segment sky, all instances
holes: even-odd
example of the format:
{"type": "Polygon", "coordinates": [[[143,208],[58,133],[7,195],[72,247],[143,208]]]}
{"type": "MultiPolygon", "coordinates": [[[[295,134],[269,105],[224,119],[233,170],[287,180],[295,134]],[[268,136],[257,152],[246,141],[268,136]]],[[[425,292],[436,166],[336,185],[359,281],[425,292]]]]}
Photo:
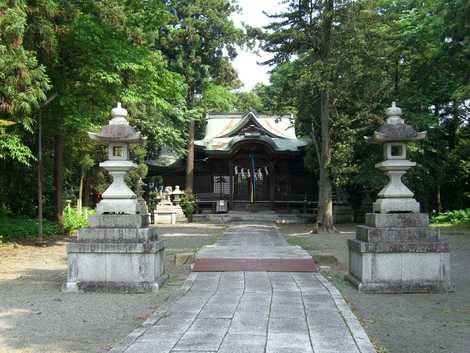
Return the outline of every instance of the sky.
{"type": "MultiPolygon", "coordinates": [[[[270,54],[260,50],[259,55],[239,48],[238,55],[233,62],[233,65],[237,71],[240,79],[244,85],[241,89],[243,91],[251,90],[257,83],[269,83],[269,73],[270,67],[266,65],[258,65],[257,62],[262,62],[270,58],[270,54]]],[[[270,14],[279,12],[284,6],[279,4],[279,0],[238,0],[238,3],[242,10],[241,13],[232,15],[232,18],[236,25],[241,26],[242,22],[252,26],[262,27],[270,22],[269,18],[262,13],[264,11],[270,14]]]]}

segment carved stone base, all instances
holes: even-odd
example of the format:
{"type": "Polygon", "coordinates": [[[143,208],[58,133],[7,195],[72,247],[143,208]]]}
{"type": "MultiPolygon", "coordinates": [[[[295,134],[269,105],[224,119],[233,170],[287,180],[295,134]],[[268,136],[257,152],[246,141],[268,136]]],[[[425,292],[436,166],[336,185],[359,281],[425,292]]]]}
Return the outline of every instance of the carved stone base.
{"type": "Polygon", "coordinates": [[[373,203],[373,212],[381,213],[385,214],[395,212],[403,212],[420,213],[420,207],[419,203],[415,200],[411,198],[385,198],[383,199],[379,199],[373,203]]]}
{"type": "Polygon", "coordinates": [[[96,211],[98,215],[107,214],[120,214],[135,215],[137,212],[137,199],[103,199],[97,204],[96,211]]]}
{"type": "Polygon", "coordinates": [[[159,239],[156,229],[146,227],[149,218],[139,215],[100,215],[91,217],[89,223],[95,226],[78,230],[77,240],[68,244],[67,250],[68,254],[68,279],[63,288],[65,292],[90,291],[113,291],[135,293],[158,290],[165,280],[165,260],[164,241],[159,239]],[[137,227],[144,224],[145,227],[137,227]]]}
{"type": "Polygon", "coordinates": [[[366,214],[366,225],[357,226],[356,239],[348,240],[349,254],[349,273],[347,277],[358,289],[365,292],[382,293],[415,293],[448,291],[453,289],[450,278],[450,257],[448,244],[440,240],[439,230],[428,227],[428,215],[419,214],[366,214]]]}

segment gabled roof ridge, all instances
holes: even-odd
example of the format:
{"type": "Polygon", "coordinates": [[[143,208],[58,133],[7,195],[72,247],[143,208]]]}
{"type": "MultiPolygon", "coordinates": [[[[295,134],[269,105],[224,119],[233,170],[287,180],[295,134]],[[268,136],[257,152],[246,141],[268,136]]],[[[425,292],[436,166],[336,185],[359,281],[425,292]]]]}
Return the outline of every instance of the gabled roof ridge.
{"type": "Polygon", "coordinates": [[[293,114],[291,113],[273,114],[265,112],[258,112],[254,110],[247,110],[249,111],[241,112],[232,112],[228,113],[220,112],[211,112],[206,114],[206,117],[210,119],[215,118],[221,117],[230,118],[243,118],[250,113],[251,113],[256,116],[255,117],[259,118],[263,118],[286,117],[293,118],[293,114]]]}
{"type": "Polygon", "coordinates": [[[261,129],[266,132],[269,136],[273,137],[286,138],[286,137],[269,130],[265,127],[259,122],[258,121],[258,117],[254,111],[248,111],[240,120],[239,122],[228,131],[222,135],[217,136],[220,138],[223,137],[230,137],[230,135],[239,131],[251,120],[261,129]]]}

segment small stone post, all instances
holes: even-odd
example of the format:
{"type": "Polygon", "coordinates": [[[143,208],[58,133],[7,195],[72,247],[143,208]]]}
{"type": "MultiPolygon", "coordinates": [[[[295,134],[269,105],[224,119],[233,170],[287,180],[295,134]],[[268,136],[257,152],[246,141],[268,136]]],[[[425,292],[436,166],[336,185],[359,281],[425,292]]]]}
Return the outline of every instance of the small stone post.
{"type": "Polygon", "coordinates": [[[448,244],[441,241],[438,229],[428,228],[428,215],[420,212],[420,205],[413,197],[413,193],[400,179],[415,163],[407,159],[407,144],[425,138],[426,132],[417,132],[401,118],[402,110],[394,104],[386,110],[387,120],[371,137],[365,137],[368,142],[383,145],[385,161],[376,164],[376,168],[382,170],[389,178],[389,183],[379,192],[377,201],[373,204],[373,213],[366,214],[366,224],[357,227],[356,238],[348,241],[349,253],[349,273],[347,277],[358,289],[365,292],[386,293],[406,293],[444,291],[451,289],[449,253],[448,244]]]}

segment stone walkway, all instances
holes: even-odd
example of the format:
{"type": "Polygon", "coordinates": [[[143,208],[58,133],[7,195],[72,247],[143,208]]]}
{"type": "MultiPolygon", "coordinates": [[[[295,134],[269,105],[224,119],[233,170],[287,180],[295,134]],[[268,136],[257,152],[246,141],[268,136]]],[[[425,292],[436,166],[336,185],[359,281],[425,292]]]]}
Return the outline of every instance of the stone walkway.
{"type": "Polygon", "coordinates": [[[247,224],[242,223],[240,224],[233,224],[227,228],[222,237],[213,245],[203,247],[197,254],[194,266],[193,271],[254,271],[287,272],[291,271],[296,272],[312,272],[317,270],[315,264],[309,253],[300,247],[296,246],[290,246],[280,232],[278,228],[271,223],[265,223],[247,224]]]}
{"type": "MultiPolygon", "coordinates": [[[[340,294],[321,274],[309,272],[192,272],[178,296],[170,301],[130,335],[119,345],[109,353],[283,353],[376,353],[359,322],[350,310],[340,294]]],[[[222,237],[222,242],[230,241],[230,229],[227,238],[222,237]]],[[[250,246],[248,240],[239,242],[244,246],[250,246]]],[[[243,232],[243,227],[237,231],[243,232]]]]}

